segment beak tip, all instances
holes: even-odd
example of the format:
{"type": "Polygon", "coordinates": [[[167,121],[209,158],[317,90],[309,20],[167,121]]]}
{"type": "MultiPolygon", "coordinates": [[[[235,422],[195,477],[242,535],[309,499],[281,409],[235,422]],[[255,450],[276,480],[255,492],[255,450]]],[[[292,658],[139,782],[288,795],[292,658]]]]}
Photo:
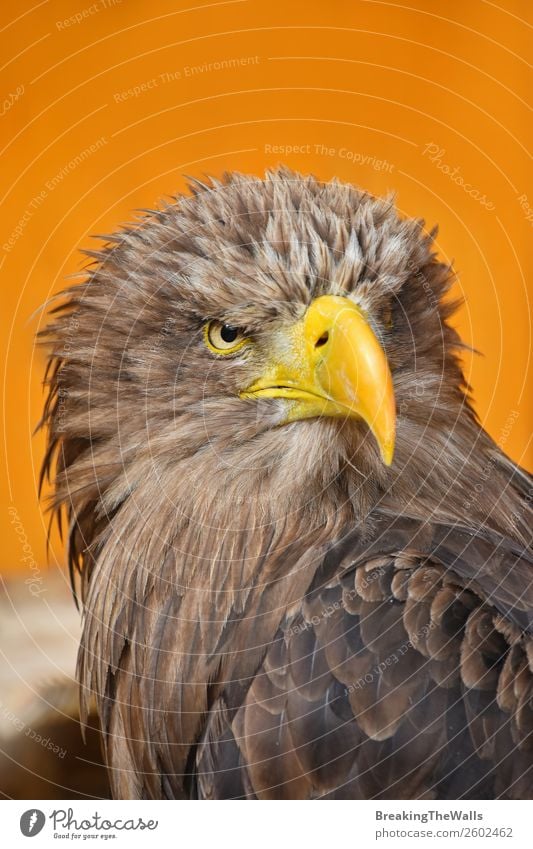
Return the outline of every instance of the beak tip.
{"type": "Polygon", "coordinates": [[[386,443],[380,446],[380,451],[382,459],[384,463],[389,468],[392,464],[394,456],[394,443],[386,443]]]}

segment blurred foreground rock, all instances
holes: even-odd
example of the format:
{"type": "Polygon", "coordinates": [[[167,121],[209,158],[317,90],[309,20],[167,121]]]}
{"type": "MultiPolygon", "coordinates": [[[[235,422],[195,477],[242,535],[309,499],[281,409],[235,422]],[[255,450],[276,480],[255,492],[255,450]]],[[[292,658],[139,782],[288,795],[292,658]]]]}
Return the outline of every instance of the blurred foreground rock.
{"type": "Polygon", "coordinates": [[[86,732],[86,745],[82,738],[78,714],[78,690],[74,675],[80,628],[80,615],[75,606],[67,579],[62,573],[44,573],[40,586],[30,588],[21,579],[0,580],[0,797],[22,799],[54,799],[107,798],[109,794],[106,774],[102,762],[99,734],[94,720],[86,732]]]}

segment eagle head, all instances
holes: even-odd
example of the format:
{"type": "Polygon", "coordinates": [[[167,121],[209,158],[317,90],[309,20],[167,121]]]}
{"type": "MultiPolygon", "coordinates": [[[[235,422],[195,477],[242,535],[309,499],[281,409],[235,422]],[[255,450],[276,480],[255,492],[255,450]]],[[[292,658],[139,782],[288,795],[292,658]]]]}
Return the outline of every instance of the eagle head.
{"type": "MultiPolygon", "coordinates": [[[[355,503],[357,512],[365,512],[402,472],[407,488],[411,485],[405,468],[423,468],[451,419],[472,419],[456,354],[460,340],[446,321],[454,305],[442,300],[452,281],[451,269],[437,260],[421,221],[401,220],[391,203],[335,180],[325,183],[281,168],[261,179],[232,173],[219,182],[193,183],[191,196],[182,196],[107,239],[105,249],[88,253],[95,262],[84,284],[70,289],[55,321],[44,331],[57,366],[48,408],[53,433],[68,451],[69,437],[81,449],[59,469],[58,497],[74,504],[93,495],[100,515],[109,515],[148,478],[174,505],[177,492],[186,493],[184,509],[192,516],[206,502],[238,505],[249,499],[276,498],[287,507],[299,492],[309,505],[327,488],[331,500],[355,503]],[[76,482],[68,485],[66,471],[71,462],[77,467],[76,482]]],[[[445,461],[449,453],[440,439],[439,449],[445,461]]]]}

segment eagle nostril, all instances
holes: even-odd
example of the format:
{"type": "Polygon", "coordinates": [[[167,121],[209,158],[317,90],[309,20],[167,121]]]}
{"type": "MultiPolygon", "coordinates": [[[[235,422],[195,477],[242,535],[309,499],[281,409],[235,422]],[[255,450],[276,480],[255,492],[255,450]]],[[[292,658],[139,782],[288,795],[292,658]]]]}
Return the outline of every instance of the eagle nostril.
{"type": "Polygon", "coordinates": [[[318,339],[315,344],[315,347],[318,348],[324,345],[328,342],[329,336],[329,332],[325,331],[318,339]]]}

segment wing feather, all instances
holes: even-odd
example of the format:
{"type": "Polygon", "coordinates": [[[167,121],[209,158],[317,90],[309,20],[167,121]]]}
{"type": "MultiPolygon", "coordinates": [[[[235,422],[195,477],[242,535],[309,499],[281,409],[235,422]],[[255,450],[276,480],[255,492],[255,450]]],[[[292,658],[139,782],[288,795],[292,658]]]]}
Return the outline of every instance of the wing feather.
{"type": "MultiPolygon", "coordinates": [[[[329,552],[301,606],[284,623],[241,704],[228,711],[224,732],[244,775],[239,787],[255,798],[530,798],[533,794],[533,563],[529,553],[495,533],[474,533],[460,527],[379,516],[371,539],[362,540],[355,535],[345,537],[335,553],[329,552]]],[[[214,796],[219,782],[216,759],[211,764],[209,791],[214,796]]],[[[198,751],[198,768],[206,758],[216,740],[198,751]]]]}

